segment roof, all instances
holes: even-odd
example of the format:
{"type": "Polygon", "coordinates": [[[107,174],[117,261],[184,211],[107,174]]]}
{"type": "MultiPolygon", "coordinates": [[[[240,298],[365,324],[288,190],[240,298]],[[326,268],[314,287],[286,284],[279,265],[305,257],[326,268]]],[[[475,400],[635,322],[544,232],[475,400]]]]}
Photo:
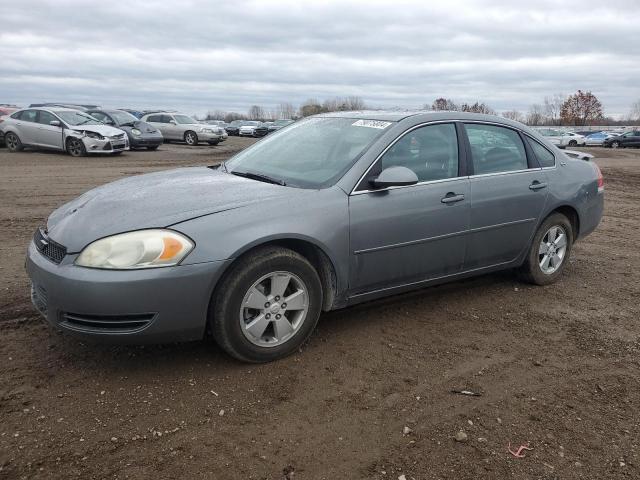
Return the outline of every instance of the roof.
{"type": "Polygon", "coordinates": [[[362,111],[334,112],[319,114],[318,117],[332,117],[345,118],[364,119],[397,122],[410,117],[415,117],[425,121],[450,120],[467,120],[486,121],[496,123],[502,123],[508,125],[522,127],[522,124],[507,119],[496,115],[492,115],[455,111],[426,111],[420,110],[408,111],[395,110],[389,111],[366,110],[362,111]]]}

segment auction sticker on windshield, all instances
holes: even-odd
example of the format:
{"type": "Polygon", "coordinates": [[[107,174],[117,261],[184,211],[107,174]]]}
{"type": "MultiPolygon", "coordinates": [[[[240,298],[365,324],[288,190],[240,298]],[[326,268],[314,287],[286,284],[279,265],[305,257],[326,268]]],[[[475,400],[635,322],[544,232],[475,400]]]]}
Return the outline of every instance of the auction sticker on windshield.
{"type": "Polygon", "coordinates": [[[372,120],[358,120],[351,125],[353,126],[357,126],[373,128],[380,129],[384,129],[390,125],[391,125],[391,122],[372,120]]]}

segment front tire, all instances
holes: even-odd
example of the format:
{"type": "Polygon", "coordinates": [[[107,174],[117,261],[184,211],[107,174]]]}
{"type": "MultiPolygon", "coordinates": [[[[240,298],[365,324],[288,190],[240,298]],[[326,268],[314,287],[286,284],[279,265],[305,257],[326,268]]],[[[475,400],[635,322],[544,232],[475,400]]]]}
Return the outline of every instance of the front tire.
{"type": "Polygon", "coordinates": [[[8,132],[4,137],[6,145],[9,151],[13,153],[23,150],[24,146],[19,138],[16,134],[12,132],[8,132]]]}
{"type": "Polygon", "coordinates": [[[567,217],[559,213],[555,213],[547,218],[540,226],[535,235],[526,259],[521,269],[521,273],[525,281],[538,285],[548,285],[558,280],[567,264],[571,253],[574,236],[573,228],[567,217]]]}
{"type": "Polygon", "coordinates": [[[73,137],[69,137],[66,142],[66,149],[69,154],[74,157],[79,157],[86,156],[87,154],[85,146],[81,139],[73,137]]]}
{"type": "Polygon", "coordinates": [[[198,144],[198,137],[196,133],[192,131],[186,131],[184,135],[184,141],[190,146],[194,146],[198,144]]]}
{"type": "Polygon", "coordinates": [[[615,149],[620,148],[621,146],[620,142],[618,141],[614,141],[611,143],[611,147],[615,149]]]}
{"type": "Polygon", "coordinates": [[[148,145],[147,150],[151,151],[154,151],[158,149],[160,147],[157,145],[155,146],[149,146],[148,145]]]}
{"type": "Polygon", "coordinates": [[[288,249],[277,247],[265,247],[243,257],[234,265],[221,281],[221,287],[212,299],[210,310],[210,324],[214,339],[220,347],[233,357],[244,362],[261,363],[280,359],[296,351],[306,340],[315,328],[320,314],[323,296],[321,282],[315,269],[304,257],[288,249]]]}
{"type": "Polygon", "coordinates": [[[578,145],[577,141],[575,140],[571,140],[568,145],[572,147],[574,147],[578,145]]]}

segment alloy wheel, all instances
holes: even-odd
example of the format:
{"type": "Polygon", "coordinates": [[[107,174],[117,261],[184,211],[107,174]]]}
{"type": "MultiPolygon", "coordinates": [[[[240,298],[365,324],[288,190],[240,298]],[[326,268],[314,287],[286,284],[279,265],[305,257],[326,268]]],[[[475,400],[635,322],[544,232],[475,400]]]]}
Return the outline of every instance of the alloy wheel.
{"type": "Polygon", "coordinates": [[[252,285],[246,293],[242,302],[239,314],[240,327],[245,337],[253,344],[262,347],[271,347],[283,344],[292,338],[299,330],[306,318],[309,310],[309,297],[308,288],[300,278],[293,273],[282,271],[277,271],[263,276],[252,285]]]}
{"type": "Polygon", "coordinates": [[[69,154],[75,157],[78,157],[82,155],[82,149],[81,140],[77,139],[73,139],[69,140],[68,146],[68,150],[69,154]]]}
{"type": "Polygon", "coordinates": [[[561,226],[555,225],[548,230],[542,238],[539,247],[538,258],[541,271],[549,276],[554,273],[559,269],[563,262],[566,254],[568,241],[566,232],[561,226]]]}
{"type": "Polygon", "coordinates": [[[189,145],[194,145],[196,142],[196,138],[194,133],[190,132],[186,134],[185,139],[186,143],[189,145]]]}
{"type": "Polygon", "coordinates": [[[10,133],[6,135],[5,140],[7,147],[12,151],[16,150],[18,146],[18,138],[13,134],[10,133]]]}
{"type": "Polygon", "coordinates": [[[613,141],[611,145],[612,147],[613,148],[618,148],[620,146],[619,142],[615,141],[614,142],[613,141]]]}

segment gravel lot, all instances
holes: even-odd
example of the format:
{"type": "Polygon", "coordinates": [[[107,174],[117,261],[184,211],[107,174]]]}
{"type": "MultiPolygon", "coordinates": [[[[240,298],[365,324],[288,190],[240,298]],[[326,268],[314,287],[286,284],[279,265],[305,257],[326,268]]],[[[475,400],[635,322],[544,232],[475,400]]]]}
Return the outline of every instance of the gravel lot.
{"type": "Polygon", "coordinates": [[[551,479],[640,478],[640,306],[640,252],[640,151],[591,149],[603,171],[607,195],[605,216],[598,231],[577,245],[563,279],[554,286],[536,287],[521,283],[509,272],[458,282],[323,315],[315,334],[301,352],[276,363],[252,367],[230,360],[209,341],[165,346],[121,347],[86,344],[50,331],[31,307],[23,265],[25,249],[33,233],[54,207],[97,185],[122,177],[179,166],[213,164],[252,142],[234,137],[221,146],[189,148],[183,145],[164,145],[158,152],[128,152],[119,157],[76,159],[56,153],[28,152],[13,154],[0,150],[0,478],[36,478],[377,479],[488,478],[551,479]],[[518,459],[507,453],[507,444],[518,447],[528,441],[533,449],[518,459]],[[479,398],[452,394],[451,389],[468,389],[483,394],[479,398]],[[453,440],[461,430],[468,436],[465,442],[453,440]]]}

